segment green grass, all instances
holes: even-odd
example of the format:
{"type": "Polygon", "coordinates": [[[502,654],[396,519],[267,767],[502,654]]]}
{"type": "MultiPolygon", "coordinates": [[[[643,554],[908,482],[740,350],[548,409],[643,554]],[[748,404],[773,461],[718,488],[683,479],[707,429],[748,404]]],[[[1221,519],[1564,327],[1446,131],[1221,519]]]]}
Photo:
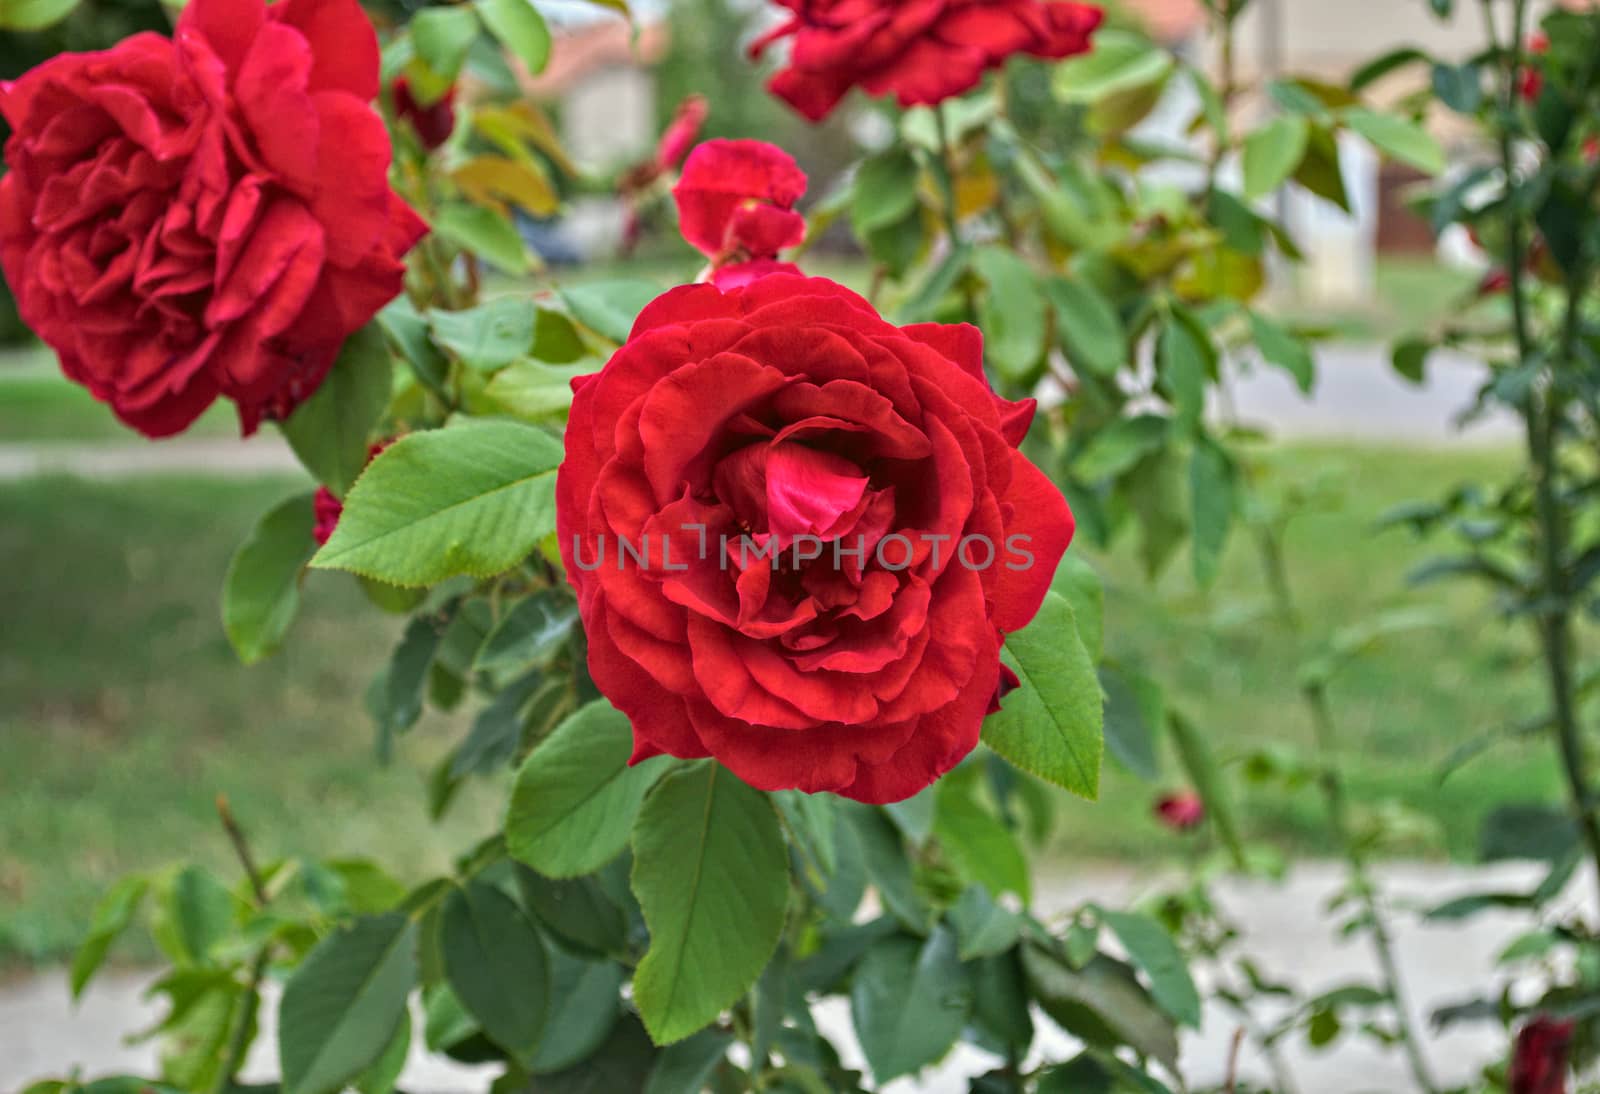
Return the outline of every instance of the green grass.
{"type": "MultiPolygon", "coordinates": [[[[0,443],[47,441],[80,441],[145,443],[138,434],[120,422],[84,388],[66,379],[60,372],[54,353],[43,346],[0,349],[0,443]]],[[[213,436],[237,435],[237,418],[227,405],[220,402],[207,411],[190,429],[188,435],[213,436]]]]}
{"type": "Polygon", "coordinates": [[[494,827],[504,790],[484,785],[458,803],[456,816],[441,830],[424,813],[423,771],[459,730],[430,717],[404,741],[394,766],[377,766],[362,692],[397,634],[397,623],[371,609],[349,579],[313,574],[289,649],[254,669],[238,665],[218,622],[218,590],[230,554],[258,514],[299,487],[291,480],[232,482],[168,479],[100,484],[54,477],[0,486],[0,743],[0,960],[60,957],[80,938],[93,902],[108,883],[127,872],[195,858],[238,876],[212,804],[224,792],[264,858],[290,854],[371,855],[405,876],[436,867],[494,827]]]}
{"type": "MultiPolygon", "coordinates": [[[[1330,689],[1351,797],[1368,816],[1393,800],[1422,822],[1412,837],[1389,847],[1389,854],[1472,856],[1483,817],[1498,802],[1557,799],[1559,783],[1547,742],[1506,742],[1441,782],[1439,765],[1464,741],[1525,720],[1545,707],[1528,627],[1503,620],[1475,587],[1441,584],[1406,594],[1403,575],[1432,551],[1404,530],[1374,531],[1374,520],[1396,502],[1437,496],[1459,481],[1497,476],[1512,458],[1498,453],[1293,446],[1275,454],[1276,472],[1291,482],[1329,475],[1343,488],[1340,506],[1301,518],[1289,531],[1287,553],[1303,628],[1298,638],[1276,621],[1251,541],[1235,534],[1219,580],[1207,595],[1197,592],[1183,555],[1152,591],[1129,544],[1102,553],[1080,546],[1106,578],[1107,655],[1141,665],[1169,688],[1169,696],[1206,735],[1234,773],[1250,833],[1293,853],[1331,853],[1320,796],[1313,786],[1249,785],[1240,777],[1240,759],[1261,748],[1292,749],[1309,758],[1312,728],[1295,682],[1306,652],[1333,632],[1378,611],[1407,605],[1438,608],[1445,625],[1399,635],[1342,671],[1330,689]]],[[[1100,803],[1069,803],[1058,848],[1061,855],[1133,859],[1182,853],[1188,838],[1168,836],[1149,815],[1155,792],[1109,761],[1100,803]]],[[[1175,789],[1185,782],[1170,754],[1161,786],[1175,789]]]]}

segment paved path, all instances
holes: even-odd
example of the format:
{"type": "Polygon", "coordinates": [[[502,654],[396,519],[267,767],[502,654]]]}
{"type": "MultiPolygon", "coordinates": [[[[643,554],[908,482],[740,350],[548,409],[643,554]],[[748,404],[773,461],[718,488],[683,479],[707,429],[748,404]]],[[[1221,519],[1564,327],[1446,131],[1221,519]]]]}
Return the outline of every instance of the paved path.
{"type": "MultiPolygon", "coordinates": [[[[0,988],[0,1090],[17,1090],[26,1080],[81,1065],[86,1075],[153,1066],[153,1046],[123,1046],[120,1037],[153,1021],[157,1013],[140,996],[150,977],[131,973],[111,976],[98,983],[78,1010],[69,1006],[65,975],[57,971],[0,988]]],[[[1494,956],[1529,924],[1524,918],[1491,913],[1462,926],[1422,928],[1407,910],[1489,888],[1530,886],[1540,874],[1536,869],[1506,867],[1470,872],[1448,866],[1414,865],[1386,868],[1382,878],[1397,911],[1402,966],[1412,985],[1419,1021],[1436,1007],[1497,986],[1494,956]]],[[[1251,951],[1267,974],[1313,992],[1371,979],[1373,964],[1364,946],[1335,940],[1319,912],[1341,881],[1338,867],[1311,863],[1297,868],[1285,884],[1229,883],[1218,889],[1222,908],[1245,927],[1251,951]]],[[[1355,1043],[1317,1054],[1296,1043],[1286,1048],[1301,1094],[1395,1094],[1411,1089],[1398,1058],[1355,1043]]],[[[1136,899],[1150,887],[1127,874],[1095,874],[1043,882],[1036,906],[1047,919],[1091,900],[1117,905],[1136,899]]],[[[1430,1050],[1441,1080],[1461,1083],[1503,1048],[1495,1029],[1478,1026],[1430,1042],[1430,1050]]],[[[1195,1086],[1219,1083],[1225,1076],[1233,1026],[1222,1013],[1210,1013],[1201,1032],[1184,1038],[1183,1069],[1195,1086]]],[[[474,1094],[486,1090],[492,1070],[463,1068],[428,1057],[416,1046],[404,1080],[407,1089],[435,1094],[474,1094]]],[[[994,1066],[992,1058],[963,1047],[936,1070],[890,1085],[890,1094],[965,1094],[967,1078],[994,1066]]],[[[270,1006],[265,1031],[245,1075],[254,1080],[275,1075],[270,1006]]],[[[819,1010],[819,1021],[841,1044],[849,1040],[848,1007],[837,999],[819,1010]]],[[[1074,1051],[1069,1038],[1043,1023],[1035,1053],[1062,1060],[1074,1051]]],[[[1245,1055],[1243,1075],[1265,1080],[1259,1061],[1245,1055]]],[[[846,1055],[859,1063],[859,1053],[846,1043],[846,1055]]]]}
{"type": "MultiPolygon", "coordinates": [[[[1455,427],[1454,418],[1473,400],[1483,370],[1459,355],[1438,354],[1431,360],[1427,384],[1415,388],[1396,377],[1380,347],[1330,346],[1320,349],[1319,387],[1309,401],[1280,369],[1262,368],[1234,385],[1231,402],[1242,421],[1264,426],[1277,436],[1301,439],[1347,439],[1436,446],[1455,444],[1481,445],[1512,442],[1518,437],[1516,424],[1508,415],[1493,415],[1464,433],[1455,427]]],[[[225,438],[101,444],[49,443],[0,444],[0,482],[55,472],[103,479],[157,473],[205,473],[240,475],[297,471],[297,464],[285,444],[271,429],[243,443],[225,438]]]]}

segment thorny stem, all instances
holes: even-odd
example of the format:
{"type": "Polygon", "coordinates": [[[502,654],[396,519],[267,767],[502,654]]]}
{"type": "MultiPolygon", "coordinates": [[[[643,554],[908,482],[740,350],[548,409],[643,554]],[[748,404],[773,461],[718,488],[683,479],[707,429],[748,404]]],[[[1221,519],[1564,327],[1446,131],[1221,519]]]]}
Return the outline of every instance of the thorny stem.
{"type": "Polygon", "coordinates": [[[1438,1094],[1439,1089],[1433,1079],[1421,1047],[1422,1042],[1413,1022],[1391,934],[1378,899],[1376,887],[1368,871],[1365,854],[1353,831],[1344,787],[1334,756],[1337,735],[1325,687],[1319,684],[1309,686],[1303,691],[1312,716],[1319,757],[1319,780],[1328,809],[1332,828],[1340,843],[1351,874],[1352,887],[1361,901],[1386,991],[1395,1012],[1401,1042],[1415,1082],[1427,1094],[1438,1094]]]}
{"type": "MultiPolygon", "coordinates": [[[[1534,488],[1542,593],[1536,614],[1541,648],[1549,684],[1557,746],[1569,795],[1600,886],[1600,821],[1595,814],[1574,695],[1570,593],[1563,561],[1566,551],[1566,526],[1558,498],[1556,432],[1562,417],[1562,395],[1546,363],[1541,366],[1541,383],[1534,385],[1523,410],[1534,488]]],[[[1523,46],[1528,0],[1514,0],[1509,43],[1501,44],[1490,0],[1483,0],[1482,9],[1493,53],[1508,59],[1503,68],[1498,141],[1506,189],[1512,190],[1516,173],[1513,121],[1517,114],[1518,77],[1525,60],[1523,46]]],[[[1513,328],[1518,360],[1524,368],[1540,358],[1530,324],[1526,279],[1527,240],[1516,202],[1505,202],[1513,328]]],[[[1574,361],[1586,264],[1581,259],[1568,277],[1568,309],[1556,364],[1574,361]]]]}
{"type": "MultiPolygon", "coordinates": [[[[250,970],[247,990],[231,1032],[227,1052],[214,1089],[217,1094],[222,1094],[234,1087],[254,1035],[260,1003],[260,988],[270,960],[272,946],[270,942],[259,948],[250,970]]],[[[258,909],[265,909],[271,897],[245,836],[234,816],[225,795],[217,794],[216,805],[218,815],[250,884],[258,909]]]]}

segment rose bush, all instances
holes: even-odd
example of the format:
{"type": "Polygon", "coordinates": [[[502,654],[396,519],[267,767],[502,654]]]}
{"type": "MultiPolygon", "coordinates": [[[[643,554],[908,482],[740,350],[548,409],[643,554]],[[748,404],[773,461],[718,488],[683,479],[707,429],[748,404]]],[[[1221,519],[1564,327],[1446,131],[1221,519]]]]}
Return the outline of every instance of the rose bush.
{"type": "Polygon", "coordinates": [[[180,432],[221,395],[235,401],[246,434],[263,418],[282,419],[320,385],[342,343],[400,291],[405,270],[401,260],[426,226],[388,186],[390,146],[382,120],[368,105],[378,92],[377,38],[355,0],[197,0],[185,9],[172,39],[141,33],[101,53],[62,55],[0,89],[0,108],[14,131],[4,151],[9,170],[0,184],[0,260],[26,322],[57,351],[66,374],[109,404],[123,421],[151,437],[180,432]]]}
{"type": "Polygon", "coordinates": [[[760,790],[830,791],[868,802],[896,802],[922,790],[972,751],[999,683],[999,642],[1033,619],[1073,533],[1072,516],[1059,491],[1017,448],[1033,417],[1034,402],[1012,403],[993,394],[983,373],[981,334],[969,326],[891,326],[861,297],[824,279],[772,275],[726,293],[707,285],[674,290],[644,309],[628,341],[599,374],[577,380],[557,498],[562,558],[579,597],[595,684],[633,721],[637,760],[662,753],[688,758],[711,755],[760,790]]]}

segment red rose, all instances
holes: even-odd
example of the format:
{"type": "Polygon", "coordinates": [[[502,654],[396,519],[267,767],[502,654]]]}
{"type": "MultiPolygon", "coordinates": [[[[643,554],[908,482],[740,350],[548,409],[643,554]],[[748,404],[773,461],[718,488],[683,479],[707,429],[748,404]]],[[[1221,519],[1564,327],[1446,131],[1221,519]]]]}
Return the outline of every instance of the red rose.
{"type": "Polygon", "coordinates": [[[314,524],[313,537],[319,547],[325,545],[332,536],[342,515],[343,508],[342,501],[325,486],[319,486],[313,497],[314,524]]]}
{"type": "Polygon", "coordinates": [[[776,272],[800,274],[798,267],[777,260],[781,250],[799,245],[805,238],[806,220],[792,208],[806,192],[808,178],[791,157],[777,146],[754,140],[714,140],[701,145],[689,156],[673,192],[679,213],[680,230],[688,242],[711,260],[711,280],[723,289],[737,288],[761,276],[776,272]]]}
{"type": "MultiPolygon", "coordinates": [[[[313,497],[314,524],[313,537],[318,546],[324,546],[332,536],[342,515],[343,509],[342,501],[325,486],[319,486],[313,497]]],[[[393,442],[393,438],[369,445],[367,460],[368,464],[393,442]]]]}
{"type": "Polygon", "coordinates": [[[425,148],[431,151],[443,145],[454,130],[456,120],[454,106],[456,88],[452,85],[440,99],[425,107],[416,100],[406,77],[398,77],[391,86],[396,115],[408,122],[425,148]]]}
{"type": "MultiPolygon", "coordinates": [[[[1518,83],[1518,90],[1521,98],[1529,102],[1537,101],[1544,87],[1544,73],[1538,67],[1527,67],[1520,72],[1518,83]]],[[[1536,31],[1527,38],[1526,45],[1527,52],[1534,58],[1548,53],[1550,46],[1549,36],[1544,31],[1536,31]]]]}
{"type": "Polygon", "coordinates": [[[1202,799],[1192,791],[1181,791],[1160,797],[1156,804],[1154,812],[1161,823],[1175,831],[1189,831],[1199,826],[1204,819],[1205,811],[1202,799]]]}
{"type": "Polygon", "coordinates": [[[633,721],[636,760],[659,754],[715,758],[756,788],[831,791],[866,802],[900,801],[927,786],[972,751],[1000,679],[999,642],[1033,618],[1073,532],[1073,518],[1057,487],[1016,450],[1035,412],[1032,400],[1013,404],[994,395],[982,373],[982,336],[972,326],[892,326],[858,295],[826,280],[772,274],[733,292],[702,284],[672,290],[644,309],[628,341],[598,374],[577,380],[557,492],[559,539],[589,640],[589,669],[598,688],[633,721]]]}
{"type": "Polygon", "coordinates": [[[757,56],[776,39],[793,37],[789,62],[768,87],[811,121],[824,119],[852,87],[859,85],[870,95],[894,94],[901,105],[935,104],[976,87],[986,70],[1000,66],[1009,56],[1020,53],[1058,59],[1088,51],[1091,35],[1104,19],[1100,7],[1063,0],[778,0],[794,17],[755,43],[751,50],[757,56]]]}
{"type": "Polygon", "coordinates": [[[1510,1094],[1565,1094],[1569,1052],[1575,1024],[1570,1021],[1558,1021],[1541,1015],[1526,1024],[1516,1038],[1510,1072],[1510,1094]]]}
{"type": "Polygon", "coordinates": [[[388,186],[389,138],[371,104],[379,84],[375,33],[354,0],[190,0],[171,40],[146,32],[99,53],[60,55],[0,89],[0,109],[15,131],[4,149],[9,171],[0,182],[0,261],[27,323],[59,353],[63,369],[136,429],[153,437],[180,432],[220,395],[234,399],[246,434],[264,417],[284,417],[320,384],[343,341],[402,289],[402,256],[426,228],[388,186]]]}
{"type": "Polygon", "coordinates": [[[655,166],[659,172],[669,171],[679,166],[694,146],[709,114],[709,105],[703,96],[691,95],[680,104],[658,143],[655,155],[655,166]]]}

